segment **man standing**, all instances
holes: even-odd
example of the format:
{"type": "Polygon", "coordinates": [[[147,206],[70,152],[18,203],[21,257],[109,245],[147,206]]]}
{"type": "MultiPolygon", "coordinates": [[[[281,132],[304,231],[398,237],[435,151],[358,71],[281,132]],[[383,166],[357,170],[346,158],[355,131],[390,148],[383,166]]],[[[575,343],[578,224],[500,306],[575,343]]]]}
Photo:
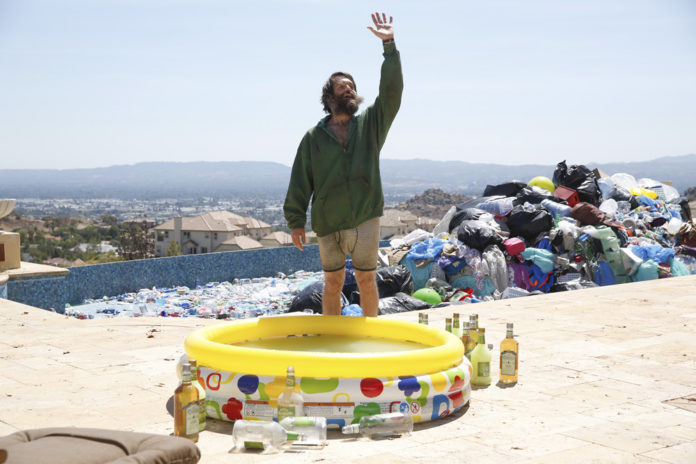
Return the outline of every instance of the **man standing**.
{"type": "Polygon", "coordinates": [[[373,104],[359,114],[355,115],[362,98],[358,96],[354,78],[349,74],[340,71],[332,74],[323,88],[321,101],[328,115],[306,133],[300,144],[294,161],[288,191],[284,205],[284,214],[292,234],[293,244],[302,251],[305,238],[306,211],[311,197],[311,224],[318,237],[320,255],[325,277],[323,299],[323,315],[337,315],[341,313],[341,293],[344,281],[346,256],[351,254],[363,312],[367,316],[378,316],[378,292],[375,275],[380,234],[379,219],[383,214],[384,201],[379,168],[379,157],[389,129],[399,109],[403,87],[400,57],[394,42],[392,18],[375,12],[372,16],[375,28],[368,26],[369,30],[382,40],[384,53],[378,96],[373,104]]]}

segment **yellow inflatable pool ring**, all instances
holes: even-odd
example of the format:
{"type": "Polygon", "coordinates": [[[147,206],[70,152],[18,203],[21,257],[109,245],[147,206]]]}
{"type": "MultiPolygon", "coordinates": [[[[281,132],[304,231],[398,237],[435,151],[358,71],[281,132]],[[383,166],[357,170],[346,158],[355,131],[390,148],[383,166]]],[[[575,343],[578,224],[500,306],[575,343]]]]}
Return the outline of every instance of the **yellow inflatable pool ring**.
{"type": "Polygon", "coordinates": [[[265,317],[200,328],[185,340],[185,351],[189,357],[197,359],[199,364],[230,372],[251,372],[259,375],[284,376],[288,366],[294,366],[297,377],[340,377],[393,376],[414,375],[448,369],[460,363],[464,353],[461,341],[450,333],[430,327],[409,322],[374,318],[338,316],[282,316],[278,317],[265,317]],[[376,353],[349,353],[315,352],[259,349],[233,345],[247,340],[319,334],[324,335],[355,335],[416,342],[427,346],[419,350],[376,353]]]}

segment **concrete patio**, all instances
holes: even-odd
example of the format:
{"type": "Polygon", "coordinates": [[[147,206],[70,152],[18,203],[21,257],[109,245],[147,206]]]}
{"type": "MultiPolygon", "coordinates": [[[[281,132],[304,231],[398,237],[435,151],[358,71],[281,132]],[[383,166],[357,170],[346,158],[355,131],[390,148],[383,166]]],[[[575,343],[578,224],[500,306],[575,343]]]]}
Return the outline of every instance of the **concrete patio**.
{"type": "MultiPolygon", "coordinates": [[[[469,408],[449,418],[417,426],[412,436],[380,441],[352,440],[331,432],[328,446],[320,450],[294,451],[269,455],[227,453],[232,446],[231,424],[212,420],[198,442],[203,463],[252,462],[328,462],[421,463],[428,462],[525,463],[696,463],[696,276],[691,276],[455,307],[463,316],[476,311],[494,349],[493,379],[497,379],[498,344],[505,334],[505,322],[513,322],[520,346],[520,380],[514,387],[504,388],[494,385],[473,391],[469,408]]],[[[183,340],[195,328],[220,322],[216,320],[160,318],[77,320],[0,298],[0,369],[3,373],[0,394],[0,436],[30,428],[71,425],[171,434],[174,422],[167,408],[176,384],[175,363],[183,352],[183,340]]],[[[430,324],[444,328],[444,319],[454,308],[430,309],[430,324]]],[[[416,322],[417,313],[407,313],[388,317],[416,322]]]]}

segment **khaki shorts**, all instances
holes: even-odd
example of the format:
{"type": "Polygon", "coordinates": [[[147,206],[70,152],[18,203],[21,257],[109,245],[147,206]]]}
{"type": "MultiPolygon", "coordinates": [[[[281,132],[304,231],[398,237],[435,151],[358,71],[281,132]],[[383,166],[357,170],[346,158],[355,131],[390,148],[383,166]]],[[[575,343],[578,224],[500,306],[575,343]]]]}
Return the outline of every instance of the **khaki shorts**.
{"type": "Polygon", "coordinates": [[[380,233],[379,217],[364,222],[354,229],[343,230],[318,238],[318,242],[322,267],[325,272],[333,272],[344,268],[347,255],[352,255],[353,268],[360,271],[372,271],[377,268],[378,252],[380,233]]]}

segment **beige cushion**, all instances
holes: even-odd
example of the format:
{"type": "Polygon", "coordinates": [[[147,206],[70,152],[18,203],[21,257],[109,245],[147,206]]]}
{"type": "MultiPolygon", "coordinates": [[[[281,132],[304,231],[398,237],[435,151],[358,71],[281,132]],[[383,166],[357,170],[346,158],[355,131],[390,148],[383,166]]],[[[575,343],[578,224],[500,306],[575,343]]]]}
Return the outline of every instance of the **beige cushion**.
{"type": "Polygon", "coordinates": [[[37,429],[22,431],[0,438],[0,463],[2,463],[3,450],[7,455],[4,464],[106,464],[195,464],[200,458],[200,452],[196,445],[189,440],[178,437],[111,430],[82,428],[66,428],[37,429]]]}

